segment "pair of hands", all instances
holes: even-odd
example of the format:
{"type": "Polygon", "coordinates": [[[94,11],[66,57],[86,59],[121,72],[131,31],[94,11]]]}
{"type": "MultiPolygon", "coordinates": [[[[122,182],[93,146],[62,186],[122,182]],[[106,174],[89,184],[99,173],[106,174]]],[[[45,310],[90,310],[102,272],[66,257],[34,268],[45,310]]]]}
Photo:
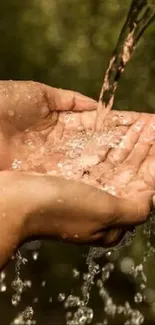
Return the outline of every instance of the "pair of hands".
{"type": "Polygon", "coordinates": [[[22,241],[33,235],[51,235],[55,238],[60,238],[73,242],[97,245],[111,245],[117,242],[128,228],[145,221],[155,200],[155,115],[134,112],[114,111],[110,112],[106,119],[102,134],[98,135],[93,135],[97,104],[94,100],[75,92],[53,88],[40,83],[28,82],[0,81],[0,143],[1,151],[0,168],[1,212],[3,216],[1,224],[2,238],[0,242],[0,264],[3,265],[16,247],[22,241]],[[49,207],[52,201],[53,211],[49,207]]]}

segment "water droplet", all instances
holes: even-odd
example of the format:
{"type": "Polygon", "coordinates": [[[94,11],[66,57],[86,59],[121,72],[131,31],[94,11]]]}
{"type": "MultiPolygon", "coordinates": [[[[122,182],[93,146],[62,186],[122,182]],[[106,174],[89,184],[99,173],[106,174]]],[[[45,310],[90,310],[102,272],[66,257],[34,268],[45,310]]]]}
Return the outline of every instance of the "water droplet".
{"type": "Polygon", "coordinates": [[[143,290],[146,288],[146,285],[143,283],[140,284],[140,289],[143,290]]]}
{"type": "Polygon", "coordinates": [[[22,293],[25,286],[24,282],[18,277],[12,282],[12,287],[16,292],[21,293],[22,293]]]}
{"type": "Polygon", "coordinates": [[[110,194],[115,195],[116,195],[116,192],[115,187],[111,186],[108,186],[106,185],[102,187],[102,190],[110,194]]]}
{"type": "Polygon", "coordinates": [[[102,273],[102,281],[104,282],[109,279],[110,275],[110,272],[105,270],[103,270],[102,273]]]}
{"type": "Polygon", "coordinates": [[[143,300],[143,295],[139,292],[135,294],[137,295],[134,296],[134,299],[135,303],[141,303],[143,300]]]}
{"type": "Polygon", "coordinates": [[[97,287],[102,288],[103,287],[103,283],[101,279],[98,279],[96,283],[97,285],[97,287]]]}
{"type": "Polygon", "coordinates": [[[116,309],[117,311],[116,306],[115,303],[114,305],[111,298],[108,298],[107,302],[104,309],[105,313],[110,316],[114,317],[116,313],[116,309]]]}
{"type": "Polygon", "coordinates": [[[65,298],[66,298],[64,293],[59,293],[58,297],[58,301],[61,302],[65,300],[65,298]]]}
{"type": "Polygon", "coordinates": [[[0,281],[5,279],[6,275],[5,272],[2,271],[0,274],[0,281]]]}
{"type": "Polygon", "coordinates": [[[112,252],[110,251],[109,251],[105,253],[105,257],[107,258],[111,256],[112,252]]]}
{"type": "Polygon", "coordinates": [[[77,307],[80,306],[80,302],[81,302],[79,297],[71,295],[69,295],[66,300],[65,303],[65,308],[73,307],[77,307]]]}
{"type": "Polygon", "coordinates": [[[112,272],[114,269],[114,264],[112,263],[107,263],[104,268],[105,271],[112,272]]]}
{"type": "Polygon", "coordinates": [[[27,281],[24,281],[24,283],[26,287],[31,288],[32,284],[33,283],[29,280],[25,280],[27,281]]]}
{"type": "Polygon", "coordinates": [[[73,269],[73,278],[78,279],[80,277],[80,273],[77,269],[73,269]]]}
{"type": "Polygon", "coordinates": [[[33,308],[29,306],[27,307],[26,307],[22,314],[23,314],[23,319],[24,321],[28,321],[31,320],[34,314],[33,308]]]}
{"type": "Polygon", "coordinates": [[[72,317],[72,312],[67,312],[66,315],[66,320],[70,320],[72,317]]]}
{"type": "Polygon", "coordinates": [[[120,314],[124,312],[124,307],[122,306],[118,306],[117,309],[117,313],[120,314]]]}
{"type": "Polygon", "coordinates": [[[33,260],[37,260],[39,255],[39,252],[36,251],[32,253],[33,260]]]}
{"type": "Polygon", "coordinates": [[[64,200],[60,198],[57,200],[58,203],[63,204],[64,202],[64,200]]]}
{"type": "Polygon", "coordinates": [[[20,168],[22,161],[15,159],[14,160],[11,165],[12,169],[20,169],[20,168]]]}
{"type": "Polygon", "coordinates": [[[135,131],[139,132],[143,126],[144,124],[144,122],[137,121],[134,125],[133,128],[135,131]]]}
{"type": "Polygon", "coordinates": [[[131,273],[132,270],[134,266],[134,260],[132,258],[128,257],[124,257],[121,261],[120,264],[120,268],[123,273],[127,274],[131,273]]]}
{"type": "Polygon", "coordinates": [[[53,300],[51,296],[49,299],[50,304],[51,303],[52,303],[53,300]]]}
{"type": "Polygon", "coordinates": [[[88,281],[91,277],[91,274],[87,273],[83,275],[83,279],[84,281],[88,281]]]}
{"type": "Polygon", "coordinates": [[[41,286],[44,287],[45,287],[46,283],[46,281],[45,280],[41,282],[41,286]]]}
{"type": "Polygon", "coordinates": [[[32,146],[33,142],[29,139],[25,141],[25,144],[29,145],[27,146],[32,146]]]}
{"type": "Polygon", "coordinates": [[[132,314],[132,310],[130,305],[128,301],[127,300],[124,304],[124,315],[126,316],[130,316],[132,314]]]}
{"type": "Polygon", "coordinates": [[[108,294],[106,290],[104,289],[106,288],[101,288],[99,292],[99,294],[104,301],[108,298],[108,294]]]}
{"type": "Polygon", "coordinates": [[[15,115],[15,112],[12,110],[8,110],[8,115],[11,117],[15,115]]]}
{"type": "Polygon", "coordinates": [[[108,325],[108,320],[106,319],[103,320],[103,325],[108,325]]]}
{"type": "Polygon", "coordinates": [[[16,294],[14,296],[13,294],[11,301],[13,306],[17,306],[20,301],[21,297],[20,295],[16,294]]]}
{"type": "Polygon", "coordinates": [[[5,292],[7,288],[5,284],[1,284],[3,285],[0,285],[0,292],[5,292]]]}

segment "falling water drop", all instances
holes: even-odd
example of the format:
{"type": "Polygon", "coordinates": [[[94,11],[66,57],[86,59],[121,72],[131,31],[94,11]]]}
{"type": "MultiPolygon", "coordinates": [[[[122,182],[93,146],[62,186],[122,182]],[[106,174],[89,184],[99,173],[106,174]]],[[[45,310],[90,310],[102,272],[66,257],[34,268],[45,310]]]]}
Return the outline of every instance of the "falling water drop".
{"type": "Polygon", "coordinates": [[[39,252],[35,251],[32,253],[33,260],[37,260],[39,255],[39,252]]]}
{"type": "Polygon", "coordinates": [[[141,303],[143,300],[143,295],[139,292],[135,294],[137,295],[134,296],[134,299],[135,303],[141,303]]]}
{"type": "Polygon", "coordinates": [[[66,298],[65,293],[59,293],[58,297],[58,301],[61,302],[63,302],[65,299],[66,298]]]}
{"type": "Polygon", "coordinates": [[[21,299],[21,296],[17,294],[14,294],[12,297],[11,301],[13,306],[17,306],[21,299]]]}
{"type": "Polygon", "coordinates": [[[73,269],[73,278],[78,279],[79,279],[80,275],[80,273],[77,269],[73,269]]]}
{"type": "Polygon", "coordinates": [[[0,292],[5,292],[7,288],[5,284],[4,284],[0,286],[0,292]]]}

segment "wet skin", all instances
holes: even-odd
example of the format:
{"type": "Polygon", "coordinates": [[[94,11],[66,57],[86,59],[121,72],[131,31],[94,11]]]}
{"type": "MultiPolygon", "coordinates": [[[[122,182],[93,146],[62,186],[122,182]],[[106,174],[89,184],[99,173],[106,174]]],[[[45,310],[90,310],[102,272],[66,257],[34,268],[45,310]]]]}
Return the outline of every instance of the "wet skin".
{"type": "Polygon", "coordinates": [[[82,95],[69,91],[53,88],[42,84],[31,82],[21,82],[5,81],[0,83],[0,169],[0,205],[1,227],[0,250],[0,268],[4,265],[18,245],[34,236],[50,236],[57,239],[80,244],[87,244],[104,246],[115,244],[122,236],[127,228],[145,221],[153,205],[155,190],[155,115],[132,112],[114,111],[110,112],[103,127],[102,133],[97,135],[93,133],[97,106],[96,102],[82,95]]]}

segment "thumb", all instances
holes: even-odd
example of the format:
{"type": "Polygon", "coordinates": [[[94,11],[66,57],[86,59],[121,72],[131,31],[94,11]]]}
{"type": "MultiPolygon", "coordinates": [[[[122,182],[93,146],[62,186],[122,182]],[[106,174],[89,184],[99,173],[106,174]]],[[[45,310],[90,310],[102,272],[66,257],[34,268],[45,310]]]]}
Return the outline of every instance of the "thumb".
{"type": "Polygon", "coordinates": [[[119,224],[126,225],[137,225],[145,222],[153,206],[153,199],[154,201],[154,206],[155,204],[155,192],[153,191],[147,191],[143,192],[137,192],[134,198],[127,198],[126,200],[122,200],[122,216],[120,217],[119,224]]]}
{"type": "Polygon", "coordinates": [[[45,85],[43,85],[46,96],[47,97],[50,110],[65,111],[75,111],[79,112],[86,111],[92,111],[97,109],[97,102],[94,100],[88,97],[77,92],[72,91],[68,90],[53,88],[49,86],[45,85]]]}

